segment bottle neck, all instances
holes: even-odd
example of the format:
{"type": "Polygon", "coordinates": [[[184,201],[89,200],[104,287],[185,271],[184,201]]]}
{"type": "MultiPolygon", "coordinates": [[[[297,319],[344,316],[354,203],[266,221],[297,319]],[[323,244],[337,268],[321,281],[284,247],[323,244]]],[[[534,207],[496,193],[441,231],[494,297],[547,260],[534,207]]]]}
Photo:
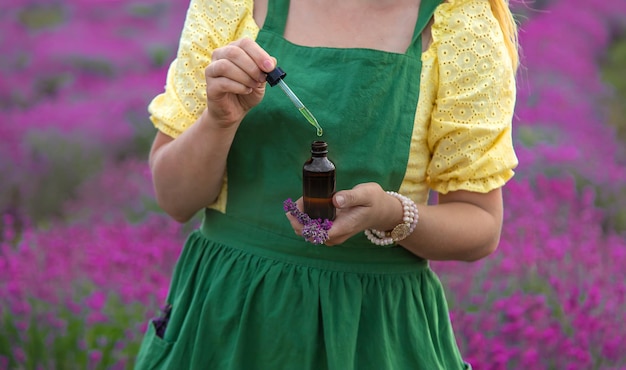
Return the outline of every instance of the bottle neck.
{"type": "Polygon", "coordinates": [[[326,142],[322,141],[314,141],[311,145],[311,153],[312,157],[326,157],[326,156],[328,152],[328,147],[326,142]]]}

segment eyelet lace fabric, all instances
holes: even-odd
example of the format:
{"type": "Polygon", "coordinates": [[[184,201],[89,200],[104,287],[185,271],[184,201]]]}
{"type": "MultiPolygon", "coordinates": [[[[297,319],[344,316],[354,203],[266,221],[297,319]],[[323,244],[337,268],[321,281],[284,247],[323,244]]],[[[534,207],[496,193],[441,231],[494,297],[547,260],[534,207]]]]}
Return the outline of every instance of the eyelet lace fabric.
{"type": "Polygon", "coordinates": [[[423,94],[424,101],[420,101],[418,112],[426,118],[428,107],[432,107],[430,122],[426,143],[432,156],[426,168],[426,179],[431,188],[441,193],[460,189],[472,191],[486,192],[501,186],[514,175],[512,170],[518,163],[512,145],[511,126],[515,101],[515,76],[501,30],[487,0],[461,0],[442,4],[435,13],[435,20],[432,30],[433,44],[424,56],[423,82],[430,94],[423,94]]]}
{"type": "MultiPolygon", "coordinates": [[[[498,22],[492,14],[488,0],[450,0],[436,8],[432,30],[432,45],[422,54],[421,89],[416,115],[407,170],[399,192],[420,203],[426,202],[429,188],[441,193],[457,190],[487,192],[501,186],[513,176],[513,169],[518,163],[512,145],[511,126],[515,101],[515,76],[498,22]]],[[[169,69],[164,92],[153,99],[148,109],[155,127],[171,137],[177,137],[197,120],[206,106],[204,70],[211,60],[212,50],[242,37],[256,38],[259,30],[252,16],[253,0],[192,0],[181,37],[179,50],[169,69]]],[[[211,208],[225,211],[226,179],[218,200],[211,208]]]]}
{"type": "Polygon", "coordinates": [[[148,108],[153,123],[157,129],[174,138],[178,136],[196,121],[206,107],[206,84],[204,70],[211,60],[213,50],[243,37],[256,38],[259,30],[253,18],[253,0],[191,0],[181,37],[176,58],[171,64],[168,71],[165,92],[154,98],[148,108]]]}

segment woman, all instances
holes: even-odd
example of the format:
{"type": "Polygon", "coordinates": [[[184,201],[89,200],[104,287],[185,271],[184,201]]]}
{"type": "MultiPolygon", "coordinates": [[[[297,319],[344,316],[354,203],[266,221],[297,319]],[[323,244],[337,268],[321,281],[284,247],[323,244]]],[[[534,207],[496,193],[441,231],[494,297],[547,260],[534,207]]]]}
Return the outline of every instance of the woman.
{"type": "Polygon", "coordinates": [[[186,223],[199,209],[204,211],[203,225],[189,236],[176,267],[169,292],[165,316],[149,326],[137,362],[137,368],[190,369],[466,369],[455,340],[442,287],[427,260],[477,260],[489,255],[498,245],[502,220],[501,187],[512,177],[517,161],[511,143],[511,123],[514,105],[516,57],[515,26],[505,0],[352,0],[336,2],[332,0],[191,0],[177,55],[169,70],[165,92],[155,98],[148,109],[158,131],[149,157],[158,203],[175,220],[186,223]],[[331,158],[337,167],[336,217],[325,244],[317,247],[303,239],[301,223],[281,209],[284,199],[301,197],[301,169],[316,133],[279,89],[268,87],[265,76],[279,64],[288,74],[286,81],[321,123],[331,158]],[[409,231],[390,239],[388,232],[405,223],[409,231]],[[429,190],[438,192],[437,205],[427,205],[429,190]]]}

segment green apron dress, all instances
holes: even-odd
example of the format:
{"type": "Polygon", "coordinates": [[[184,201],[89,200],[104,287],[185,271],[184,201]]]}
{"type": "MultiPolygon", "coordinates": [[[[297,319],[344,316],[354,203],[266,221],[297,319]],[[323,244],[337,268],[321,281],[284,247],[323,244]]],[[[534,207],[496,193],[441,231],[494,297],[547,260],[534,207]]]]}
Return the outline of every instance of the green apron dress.
{"type": "MultiPolygon", "coordinates": [[[[452,330],[442,286],[426,261],[400,247],[384,248],[371,244],[361,232],[340,246],[331,247],[311,245],[295,234],[284,214],[282,203],[287,198],[298,199],[302,193],[302,165],[309,156],[311,142],[318,139],[313,128],[278,87],[268,86],[264,100],[250,112],[239,128],[228,158],[228,180],[226,213],[206,209],[202,226],[189,236],[175,269],[167,301],[172,308],[164,336],[157,335],[154,324],[149,325],[136,362],[136,369],[313,370],[334,369],[412,370],[469,369],[460,356],[452,330]]],[[[282,38],[290,0],[270,0],[266,22],[256,41],[277,59],[287,74],[285,80],[317,118],[324,130],[323,140],[329,144],[329,157],[337,166],[337,189],[348,189],[362,182],[378,182],[385,190],[398,190],[405,174],[420,84],[422,33],[440,0],[422,0],[412,43],[404,54],[362,48],[344,49],[295,45],[282,38]]]]}

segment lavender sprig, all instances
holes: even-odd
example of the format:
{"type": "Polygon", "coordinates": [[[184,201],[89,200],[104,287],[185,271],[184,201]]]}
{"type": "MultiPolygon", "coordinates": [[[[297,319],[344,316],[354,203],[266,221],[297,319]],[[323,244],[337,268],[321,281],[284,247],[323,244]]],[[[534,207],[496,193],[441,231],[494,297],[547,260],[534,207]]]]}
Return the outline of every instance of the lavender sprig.
{"type": "Polygon", "coordinates": [[[302,235],[306,241],[308,241],[314,244],[324,244],[328,238],[328,232],[332,225],[332,221],[325,219],[312,219],[305,213],[299,210],[290,197],[284,201],[283,206],[285,212],[289,212],[292,216],[296,217],[299,223],[303,225],[302,235]]]}

